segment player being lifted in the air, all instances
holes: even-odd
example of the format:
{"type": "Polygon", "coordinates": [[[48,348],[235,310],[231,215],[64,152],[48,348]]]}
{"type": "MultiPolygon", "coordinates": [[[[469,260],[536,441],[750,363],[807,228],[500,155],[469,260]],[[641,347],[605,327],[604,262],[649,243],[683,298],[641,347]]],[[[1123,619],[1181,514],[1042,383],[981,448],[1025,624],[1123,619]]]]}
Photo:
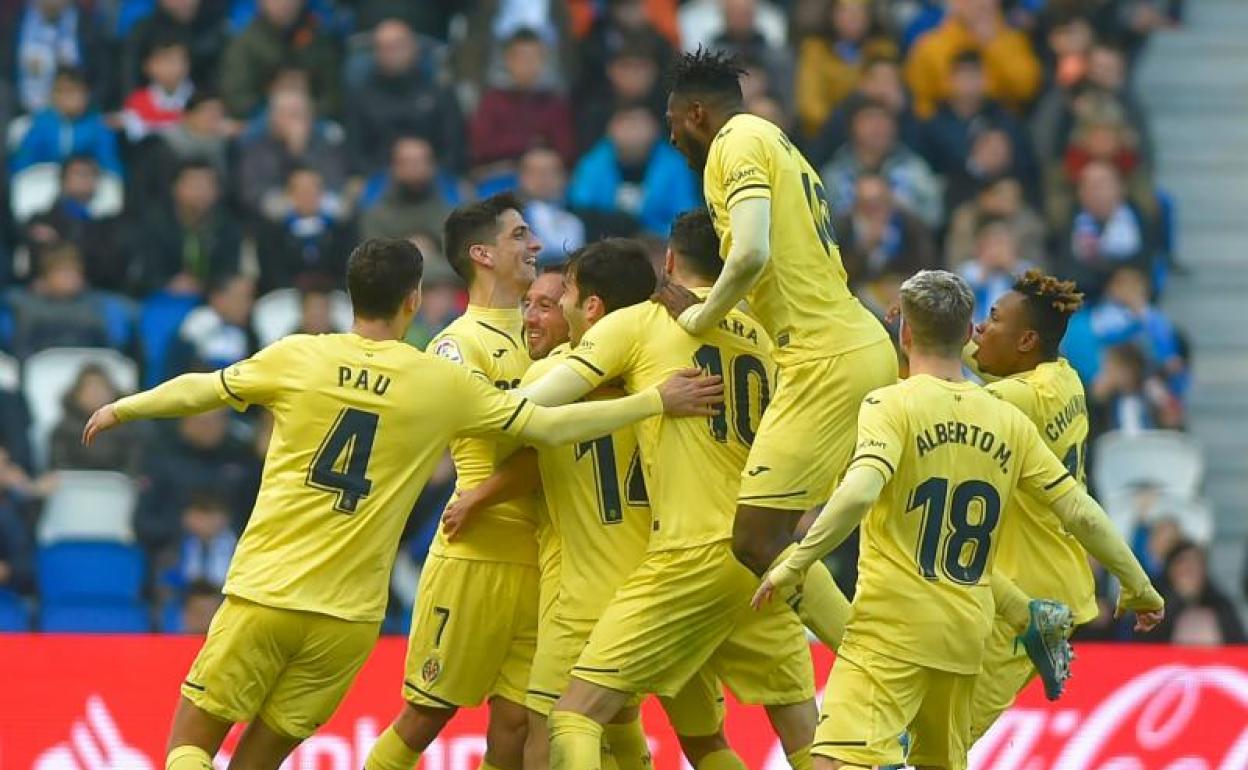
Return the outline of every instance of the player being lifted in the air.
{"type": "Polygon", "coordinates": [[[767,575],[754,600],[757,607],[765,604],[777,587],[796,584],[811,562],[827,553],[862,524],[858,587],[852,616],[826,688],[813,750],[818,770],[900,763],[903,759],[899,735],[908,728],[912,741],[907,763],[920,768],[966,770],[973,694],[993,622],[993,591],[989,584],[1000,537],[1009,526],[1002,517],[1052,516],[1123,583],[1118,608],[1137,611],[1137,628],[1147,630],[1161,620],[1163,601],[1103,511],[1050,450],[1026,414],[963,378],[960,354],[970,335],[973,294],[963,279],[946,271],[922,271],[903,283],[901,291],[901,341],[912,368],[908,380],[874,391],[862,401],[855,454],[845,477],[797,550],[767,575]],[[1016,506],[1014,496],[1027,494],[1035,505],[1016,506]]]}
{"type": "Polygon", "coordinates": [[[245,360],[211,373],[188,374],[101,408],[87,421],[84,442],[124,421],[201,413],[227,405],[242,411],[254,403],[273,412],[274,428],[257,500],[232,561],[224,588],[225,599],[186,678],[168,742],[167,770],[212,770],[212,758],[235,722],[249,723],[233,756],[232,766],[275,770],[294,748],[330,718],[373,647],[387,603],[389,579],[400,536],[415,501],[450,441],[459,436],[507,435],[522,441],[555,444],[584,441],[667,409],[686,414],[707,414],[718,387],[713,379],[675,378],[659,390],[611,401],[546,410],[489,385],[465,369],[415,349],[401,341],[419,306],[422,258],[416,247],[404,240],[371,239],[358,246],[350,256],[346,279],[355,317],[350,334],[288,336],[245,360]]]}

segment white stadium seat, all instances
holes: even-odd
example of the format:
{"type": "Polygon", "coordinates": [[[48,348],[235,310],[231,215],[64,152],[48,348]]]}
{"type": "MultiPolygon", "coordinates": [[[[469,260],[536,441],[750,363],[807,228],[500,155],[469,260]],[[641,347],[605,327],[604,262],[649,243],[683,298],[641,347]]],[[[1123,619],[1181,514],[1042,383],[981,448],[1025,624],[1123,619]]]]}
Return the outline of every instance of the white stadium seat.
{"type": "Polygon", "coordinates": [[[33,116],[29,115],[22,115],[12,119],[9,123],[6,129],[6,145],[10,154],[16,152],[29,130],[33,122],[33,116]]]}
{"type": "MultiPolygon", "coordinates": [[[[283,288],[271,291],[258,299],[253,307],[253,328],[261,345],[265,346],[295,331],[299,324],[300,316],[300,292],[293,288],[283,288]]],[[[333,326],[339,331],[346,331],[350,329],[352,316],[349,298],[343,291],[336,291],[331,294],[331,314],[333,326]]]]}
{"type": "Polygon", "coordinates": [[[44,504],[37,531],[39,545],[46,545],[64,540],[134,542],[132,521],[138,493],[135,483],[124,474],[107,471],[59,471],[57,488],[44,504]]]}
{"type": "Polygon", "coordinates": [[[36,464],[40,469],[46,466],[49,439],[52,431],[61,418],[63,412],[62,401],[66,392],[73,384],[83,366],[94,362],[102,367],[122,393],[133,393],[138,384],[138,369],[135,363],[117,351],[103,348],[79,348],[67,347],[46,349],[27,358],[24,366],[23,391],[31,416],[31,442],[36,464]]]}
{"type": "MultiPolygon", "coordinates": [[[[60,189],[60,163],[40,163],[24,169],[13,176],[10,185],[10,199],[13,216],[18,224],[23,224],[31,218],[49,208],[56,199],[60,189]]],[[[90,212],[97,217],[113,216],[121,212],[124,201],[124,184],[117,175],[101,170],[97,185],[97,190],[89,205],[90,212]]]]}
{"type": "Polygon", "coordinates": [[[14,358],[4,353],[0,353],[0,391],[16,393],[20,386],[20,363],[14,358]]]}
{"type": "Polygon", "coordinates": [[[1191,436],[1176,431],[1154,430],[1137,433],[1111,432],[1099,438],[1093,446],[1093,466],[1097,496],[1105,500],[1122,497],[1142,485],[1156,486],[1166,495],[1180,499],[1189,500],[1198,497],[1204,471],[1203,451],[1191,436]]]}

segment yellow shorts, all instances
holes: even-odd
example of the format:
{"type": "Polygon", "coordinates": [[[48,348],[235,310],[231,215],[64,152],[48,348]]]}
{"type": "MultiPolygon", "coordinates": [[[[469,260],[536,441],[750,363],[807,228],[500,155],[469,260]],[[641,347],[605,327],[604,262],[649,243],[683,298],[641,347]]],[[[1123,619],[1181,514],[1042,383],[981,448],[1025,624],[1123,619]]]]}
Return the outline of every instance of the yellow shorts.
{"type": "Polygon", "coordinates": [[[904,763],[915,766],[936,766],[952,770],[966,770],[967,761],[970,703],[975,677],[922,667],[849,644],[841,647],[826,686],[820,720],[816,730],[812,754],[866,767],[904,763]],[[908,756],[904,758],[900,736],[909,728],[911,745],[908,756]]]}
{"type": "Polygon", "coordinates": [[[536,566],[498,562],[460,559],[430,554],[422,572],[413,617],[405,668],[403,697],[412,704],[436,708],[469,707],[496,696],[523,705],[536,643],[539,596],[539,575],[536,566]]]}
{"type": "Polygon", "coordinates": [[[898,378],[897,354],[888,339],[832,357],[784,367],[779,373],[777,386],[762,419],[743,471],[738,496],[739,503],[790,510],[804,510],[826,501],[852,458],[856,439],[858,410],[864,397],[872,390],[895,383],[898,378]]]}
{"type": "Polygon", "coordinates": [[[734,558],[728,540],[685,549],[649,553],[617,592],[589,637],[587,645],[571,672],[574,676],[608,688],[634,693],[650,693],[673,698],[701,669],[723,681],[742,703],[768,705],[799,703],[814,696],[813,668],[803,626],[791,609],[780,601],[757,613],[748,606],[759,579],[734,558]]]}
{"type": "Polygon", "coordinates": [[[1017,695],[1037,672],[1021,645],[1015,650],[1015,631],[998,615],[994,620],[992,631],[985,648],[981,672],[975,678],[972,700],[970,731],[971,745],[983,736],[1002,713],[1011,706],[1017,695]]]}
{"type": "Polygon", "coordinates": [[[317,613],[269,607],[228,595],[211,622],[206,640],[181,687],[181,694],[197,707],[222,720],[238,723],[251,721],[258,717],[270,728],[289,737],[302,739],[311,735],[331,717],[376,643],[380,622],[355,622],[317,613]]]}
{"type": "MultiPolygon", "coordinates": [[[[565,690],[571,677],[572,669],[582,651],[597,621],[592,619],[571,619],[556,611],[541,624],[525,705],[540,716],[548,717],[555,703],[565,690]]],[[[674,697],[662,699],[662,705],[676,734],[687,736],[714,735],[721,727],[725,711],[722,689],[717,679],[709,672],[699,671],[674,697]]],[[[636,706],[641,700],[640,693],[631,704],[636,706]]]]}

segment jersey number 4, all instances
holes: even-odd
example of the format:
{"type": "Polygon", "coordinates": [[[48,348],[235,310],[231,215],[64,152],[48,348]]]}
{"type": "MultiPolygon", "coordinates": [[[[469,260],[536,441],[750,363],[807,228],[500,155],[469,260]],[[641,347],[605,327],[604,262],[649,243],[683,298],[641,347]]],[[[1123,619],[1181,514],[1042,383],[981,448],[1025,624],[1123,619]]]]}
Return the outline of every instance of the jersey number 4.
{"type": "Polygon", "coordinates": [[[333,426],[320,445],[308,471],[307,484],[317,489],[337,494],[334,509],[342,513],[354,514],[360,501],[371,493],[372,481],[366,476],[379,420],[378,414],[345,407],[339,414],[333,426]]]}
{"type": "Polygon", "coordinates": [[[985,481],[969,480],[956,485],[950,498],[948,478],[932,477],[917,486],[912,494],[907,512],[921,510],[923,519],[917,551],[917,559],[921,574],[929,580],[938,579],[937,562],[944,530],[947,510],[950,532],[944,542],[943,558],[940,562],[941,572],[952,582],[967,585],[977,584],[985,571],[991,548],[991,538],[1000,517],[1001,503],[997,490],[985,481]],[[972,505],[979,509],[978,522],[971,522],[972,505]]]}

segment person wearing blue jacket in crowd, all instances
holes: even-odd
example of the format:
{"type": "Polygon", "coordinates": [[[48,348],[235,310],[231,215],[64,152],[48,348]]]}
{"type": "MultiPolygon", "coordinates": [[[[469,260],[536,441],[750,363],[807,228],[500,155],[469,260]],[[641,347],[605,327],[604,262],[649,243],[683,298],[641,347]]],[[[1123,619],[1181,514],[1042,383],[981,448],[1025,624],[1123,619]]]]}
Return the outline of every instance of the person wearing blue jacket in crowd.
{"type": "Polygon", "coordinates": [[[575,209],[627,214],[637,219],[642,230],[663,237],[667,235],[672,221],[679,213],[699,205],[697,181],[682,156],[659,136],[659,125],[647,106],[639,103],[619,106],[610,119],[606,136],[597,142],[575,167],[568,192],[569,205],[575,209]]]}
{"type": "Polygon", "coordinates": [[[39,163],[60,163],[74,155],[87,155],[94,158],[102,169],[121,176],[123,169],[116,136],[98,112],[91,109],[87,79],[78,69],[63,69],[57,72],[52,91],[51,106],[34,114],[29,128],[10,160],[10,170],[15,173],[39,163]]]}

